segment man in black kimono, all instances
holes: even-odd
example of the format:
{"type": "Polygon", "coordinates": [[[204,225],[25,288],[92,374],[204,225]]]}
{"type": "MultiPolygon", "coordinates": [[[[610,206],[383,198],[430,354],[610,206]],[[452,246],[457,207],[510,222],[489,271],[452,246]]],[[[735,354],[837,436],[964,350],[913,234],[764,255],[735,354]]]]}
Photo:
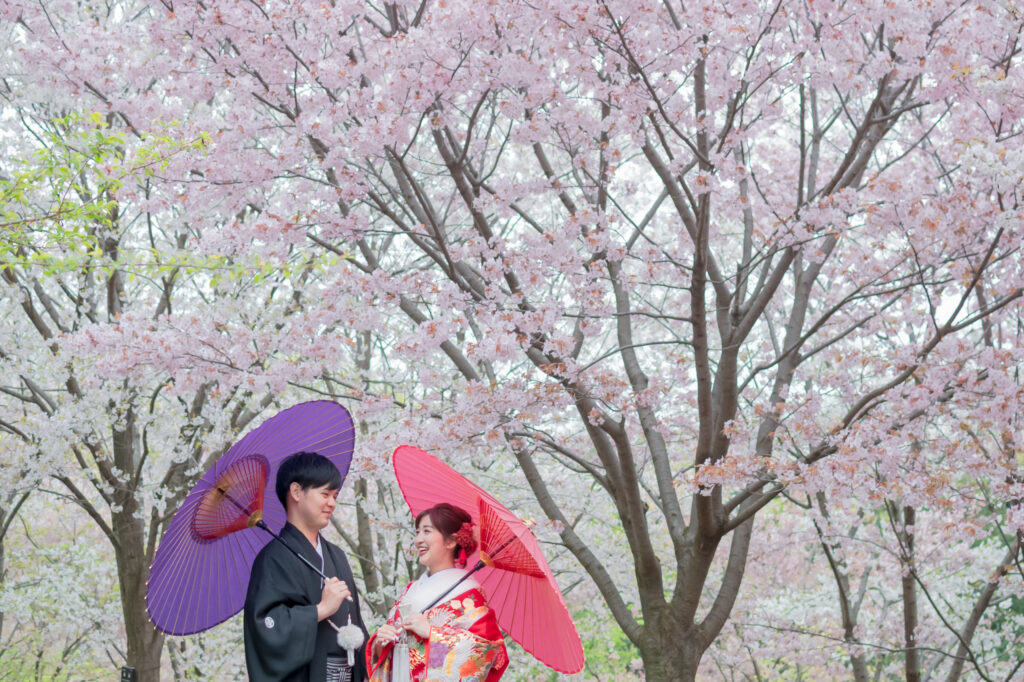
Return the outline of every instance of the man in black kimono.
{"type": "Polygon", "coordinates": [[[287,522],[279,535],[286,543],[329,576],[326,582],[278,541],[272,540],[258,554],[252,567],[244,609],[244,638],[247,669],[251,682],[362,682],[365,678],[364,645],[355,652],[353,668],[347,667],[347,652],[338,645],[336,631],[327,620],[340,627],[351,622],[366,633],[361,616],[353,576],[346,556],[340,548],[321,537],[319,531],[326,526],[335,507],[341,479],[338,469],[326,458],[316,453],[302,452],[290,456],[281,463],[276,480],[276,492],[287,512],[287,522]]]}

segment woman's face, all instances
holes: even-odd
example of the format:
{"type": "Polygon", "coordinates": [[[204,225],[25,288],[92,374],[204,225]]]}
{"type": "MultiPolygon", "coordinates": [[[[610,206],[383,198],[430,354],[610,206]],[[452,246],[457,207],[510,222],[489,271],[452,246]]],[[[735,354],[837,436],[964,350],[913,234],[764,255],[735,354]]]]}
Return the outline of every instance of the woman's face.
{"type": "Polygon", "coordinates": [[[429,514],[422,518],[417,526],[414,546],[419,556],[419,563],[425,566],[429,574],[445,569],[454,567],[454,559],[453,552],[457,543],[454,538],[445,538],[441,531],[435,528],[429,514]]]}

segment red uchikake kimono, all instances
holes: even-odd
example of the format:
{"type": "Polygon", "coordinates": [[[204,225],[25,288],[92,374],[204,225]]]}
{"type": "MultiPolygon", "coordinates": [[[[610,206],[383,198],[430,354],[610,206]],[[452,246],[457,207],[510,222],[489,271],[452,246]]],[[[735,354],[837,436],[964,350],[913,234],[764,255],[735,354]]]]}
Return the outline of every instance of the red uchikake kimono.
{"type": "MultiPolygon", "coordinates": [[[[503,637],[498,626],[494,612],[488,606],[478,584],[470,578],[459,585],[439,603],[425,612],[430,626],[429,639],[421,639],[413,633],[407,633],[408,642],[410,682],[497,682],[509,664],[503,637]]],[[[391,679],[394,643],[384,645],[378,660],[373,660],[375,633],[366,646],[366,660],[371,682],[401,682],[391,679]]],[[[423,591],[422,579],[407,586],[402,597],[389,615],[387,623],[394,626],[401,609],[408,613],[416,612],[407,597],[412,587],[423,591]]]]}

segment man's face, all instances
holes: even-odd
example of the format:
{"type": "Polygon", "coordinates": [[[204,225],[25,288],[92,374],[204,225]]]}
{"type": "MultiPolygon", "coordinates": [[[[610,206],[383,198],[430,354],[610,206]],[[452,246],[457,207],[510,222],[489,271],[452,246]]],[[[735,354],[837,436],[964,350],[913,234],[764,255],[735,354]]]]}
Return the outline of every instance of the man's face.
{"type": "Polygon", "coordinates": [[[326,527],[335,508],[339,489],[331,488],[329,484],[323,486],[304,489],[297,483],[292,482],[290,490],[290,494],[295,503],[294,512],[300,525],[310,529],[321,529],[326,527]]]}

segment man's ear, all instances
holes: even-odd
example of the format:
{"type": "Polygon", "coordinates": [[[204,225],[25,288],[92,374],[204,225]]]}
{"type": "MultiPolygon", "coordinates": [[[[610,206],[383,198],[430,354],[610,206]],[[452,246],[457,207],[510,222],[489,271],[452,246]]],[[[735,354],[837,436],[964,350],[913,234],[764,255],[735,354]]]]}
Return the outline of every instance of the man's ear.
{"type": "Polygon", "coordinates": [[[300,502],[300,495],[302,491],[302,486],[296,482],[292,482],[289,487],[289,497],[295,502],[300,502]]]}

